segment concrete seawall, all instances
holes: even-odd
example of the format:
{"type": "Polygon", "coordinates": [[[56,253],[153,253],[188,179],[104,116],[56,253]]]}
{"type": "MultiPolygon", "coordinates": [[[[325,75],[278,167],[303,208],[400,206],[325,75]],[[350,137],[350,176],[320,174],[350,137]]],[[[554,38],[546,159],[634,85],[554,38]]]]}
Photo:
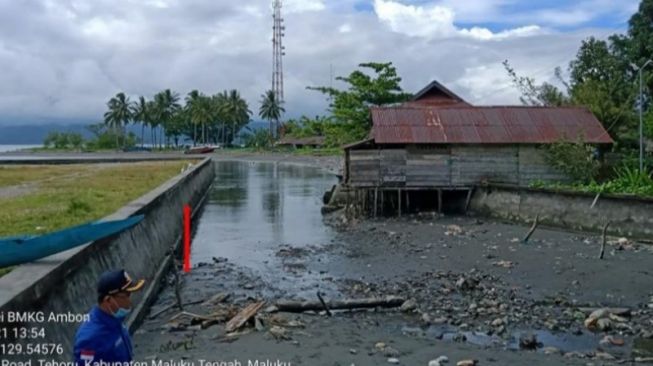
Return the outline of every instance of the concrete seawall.
{"type": "Polygon", "coordinates": [[[106,238],[32,263],[20,266],[0,279],[0,313],[19,312],[42,312],[47,321],[27,321],[20,324],[13,322],[9,325],[6,316],[0,327],[14,328],[18,326],[43,328],[47,337],[41,340],[3,339],[1,343],[53,343],[61,345],[64,351],[62,355],[42,357],[35,355],[10,358],[11,361],[38,359],[71,360],[74,335],[80,323],[74,322],[47,322],[49,314],[85,314],[96,302],[96,282],[99,275],[107,269],[126,268],[134,277],[147,279],[146,288],[133,297],[134,311],[129,321],[130,328],[144,315],[148,304],[156,294],[160,279],[170,262],[171,253],[181,240],[182,228],[182,206],[191,203],[195,215],[216,175],[211,159],[204,159],[190,169],[171,179],[159,187],[122,208],[104,220],[122,219],[137,214],[145,214],[145,219],[134,227],[110,238],[106,238]]]}
{"type": "Polygon", "coordinates": [[[592,208],[596,194],[582,193],[497,185],[476,188],[470,203],[470,209],[482,215],[524,222],[531,222],[539,213],[539,222],[545,225],[583,231],[600,232],[606,223],[610,220],[609,234],[649,240],[653,239],[653,199],[647,199],[619,196],[601,195],[592,208]]]}

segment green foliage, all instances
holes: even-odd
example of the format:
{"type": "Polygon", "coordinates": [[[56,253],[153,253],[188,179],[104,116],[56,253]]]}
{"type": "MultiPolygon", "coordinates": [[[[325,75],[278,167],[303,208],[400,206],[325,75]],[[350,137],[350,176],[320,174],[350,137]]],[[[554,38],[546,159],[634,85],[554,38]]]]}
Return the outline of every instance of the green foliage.
{"type": "MultiPolygon", "coordinates": [[[[518,76],[515,70],[510,65],[508,60],[504,60],[503,65],[510,77],[514,86],[521,92],[520,100],[524,105],[537,106],[562,106],[570,104],[571,102],[565,94],[554,85],[546,83],[537,86],[535,79],[530,77],[518,76]]],[[[556,70],[556,76],[561,76],[561,71],[558,67],[556,70]]]]}
{"type": "Polygon", "coordinates": [[[54,131],[49,133],[46,137],[43,142],[45,148],[66,149],[72,148],[77,149],[81,149],[84,142],[81,134],[77,133],[73,133],[59,132],[54,131]]]}
{"type": "Polygon", "coordinates": [[[281,114],[285,112],[285,110],[278,99],[275,94],[272,90],[268,90],[261,96],[259,112],[259,116],[264,119],[270,121],[270,135],[274,135],[276,129],[278,132],[279,125],[279,121],[281,114]],[[275,122],[277,128],[273,128],[273,122],[275,122]]]}
{"type": "Polygon", "coordinates": [[[559,142],[544,147],[546,152],[544,156],[547,163],[556,168],[570,177],[576,182],[581,182],[586,183],[595,179],[599,171],[600,163],[594,157],[594,147],[579,142],[559,142]]]}
{"type": "Polygon", "coordinates": [[[634,195],[642,197],[653,197],[653,171],[647,170],[642,172],[630,164],[626,163],[615,169],[613,178],[602,183],[593,180],[589,182],[569,184],[553,183],[538,181],[531,182],[531,188],[541,188],[561,190],[567,190],[591,193],[618,194],[625,194],[634,195]]]}
{"type": "Polygon", "coordinates": [[[332,87],[308,87],[308,89],[318,91],[329,96],[332,101],[330,106],[335,122],[328,127],[325,133],[330,144],[338,144],[352,142],[366,137],[372,126],[370,107],[403,102],[409,100],[411,95],[403,92],[399,84],[401,80],[391,62],[385,63],[372,63],[359,64],[359,68],[372,71],[375,75],[371,76],[360,70],[353,71],[348,77],[337,77],[336,79],[349,85],[346,90],[339,90],[332,87]]]}
{"type": "Polygon", "coordinates": [[[241,138],[243,139],[246,148],[265,149],[270,148],[272,139],[269,131],[264,129],[259,129],[254,131],[249,130],[248,133],[241,134],[241,138]]]}

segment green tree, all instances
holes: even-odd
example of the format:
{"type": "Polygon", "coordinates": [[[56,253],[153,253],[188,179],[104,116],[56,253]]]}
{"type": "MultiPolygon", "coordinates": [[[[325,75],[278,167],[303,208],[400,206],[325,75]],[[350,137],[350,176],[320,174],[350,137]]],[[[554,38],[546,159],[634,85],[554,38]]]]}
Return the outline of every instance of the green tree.
{"type": "Polygon", "coordinates": [[[269,90],[261,96],[259,112],[259,116],[264,119],[269,121],[270,126],[269,128],[270,136],[273,137],[275,136],[273,128],[273,121],[278,128],[280,116],[285,112],[285,109],[277,99],[275,93],[271,90],[269,90]]]}
{"type": "Polygon", "coordinates": [[[179,95],[169,89],[160,92],[155,95],[154,99],[156,107],[156,113],[158,122],[162,126],[161,130],[160,143],[163,144],[163,137],[168,126],[172,121],[173,116],[181,107],[179,103],[179,95]]]}
{"type": "Polygon", "coordinates": [[[116,141],[116,147],[120,146],[119,139],[122,135],[124,139],[123,127],[132,119],[131,110],[131,106],[129,98],[122,92],[115,95],[115,97],[111,98],[107,104],[108,110],[104,115],[104,123],[114,129],[116,141]]]}
{"type": "MultiPolygon", "coordinates": [[[[246,101],[241,97],[238,91],[234,89],[230,91],[223,106],[222,114],[224,117],[225,121],[228,125],[229,135],[228,139],[222,141],[225,143],[230,144],[233,140],[235,136],[235,133],[248,123],[250,119],[251,112],[246,101]]],[[[223,131],[223,138],[227,138],[225,137],[223,131]]],[[[283,108],[281,108],[281,112],[283,112],[283,108]]],[[[277,121],[278,123],[278,116],[277,121]]]]}
{"type": "Polygon", "coordinates": [[[68,141],[71,146],[75,149],[80,150],[83,145],[84,141],[82,135],[78,133],[70,133],[68,136],[68,141]]]}
{"type": "Polygon", "coordinates": [[[398,103],[410,100],[411,94],[403,92],[400,86],[401,79],[391,62],[385,63],[361,63],[358,67],[364,70],[355,70],[346,77],[337,77],[336,79],[349,85],[346,90],[339,90],[332,87],[308,87],[308,89],[322,92],[333,99],[330,105],[331,111],[337,122],[344,124],[344,131],[352,135],[348,139],[355,140],[364,138],[370,131],[372,124],[370,107],[398,103]],[[375,74],[372,76],[366,74],[365,70],[370,70],[375,74]]]}
{"type": "Polygon", "coordinates": [[[145,127],[149,118],[148,112],[148,107],[146,99],[142,96],[140,96],[137,102],[132,105],[131,110],[132,116],[134,123],[141,123],[142,130],[141,137],[141,146],[144,146],[144,139],[145,127]]]}
{"type": "Polygon", "coordinates": [[[189,92],[185,99],[185,109],[188,117],[193,127],[193,146],[197,145],[196,144],[197,138],[197,127],[200,123],[197,117],[197,112],[199,105],[200,94],[198,90],[193,90],[189,92]]]}

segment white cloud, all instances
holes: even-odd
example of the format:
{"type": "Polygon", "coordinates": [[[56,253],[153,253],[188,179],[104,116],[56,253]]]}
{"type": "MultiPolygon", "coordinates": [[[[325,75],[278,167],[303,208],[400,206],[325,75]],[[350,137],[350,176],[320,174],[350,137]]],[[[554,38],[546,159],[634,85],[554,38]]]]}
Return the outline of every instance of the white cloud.
{"type": "Polygon", "coordinates": [[[486,28],[476,27],[468,29],[455,27],[455,13],[451,8],[434,4],[421,6],[407,5],[391,0],[374,0],[374,9],[380,20],[389,25],[393,31],[411,36],[417,36],[431,38],[446,38],[458,36],[468,37],[480,40],[491,40],[533,35],[540,32],[540,26],[532,25],[503,31],[495,33],[486,28]]]}
{"type": "MultiPolygon", "coordinates": [[[[100,0],[16,1],[0,0],[0,94],[0,116],[49,117],[95,121],[101,117],[108,99],[121,90],[134,97],[141,95],[148,97],[165,88],[170,88],[184,95],[194,88],[210,94],[226,89],[238,89],[247,100],[252,111],[257,111],[259,97],[271,85],[271,30],[270,2],[266,0],[241,0],[234,2],[207,0],[161,0],[146,2],[139,0],[100,0]]],[[[330,64],[336,76],[347,75],[360,63],[370,61],[392,61],[397,67],[405,90],[415,92],[432,80],[437,79],[474,104],[502,104],[518,102],[516,92],[509,86],[500,62],[507,58],[520,74],[534,76],[540,81],[549,81],[556,66],[564,66],[574,57],[581,40],[592,34],[604,39],[608,32],[597,30],[558,33],[525,27],[526,22],[501,32],[493,32],[480,27],[455,27],[459,10],[443,3],[438,9],[427,5],[406,10],[403,6],[391,8],[384,21],[376,12],[354,11],[352,0],[296,2],[295,10],[284,2],[286,56],[284,62],[287,116],[323,114],[327,104],[322,94],[306,90],[306,86],[330,85],[330,64]],[[417,26],[416,34],[408,34],[413,20],[417,26]],[[402,31],[393,31],[390,21],[402,31]]],[[[499,0],[487,0],[494,4],[487,12],[498,9],[499,0]]]]}

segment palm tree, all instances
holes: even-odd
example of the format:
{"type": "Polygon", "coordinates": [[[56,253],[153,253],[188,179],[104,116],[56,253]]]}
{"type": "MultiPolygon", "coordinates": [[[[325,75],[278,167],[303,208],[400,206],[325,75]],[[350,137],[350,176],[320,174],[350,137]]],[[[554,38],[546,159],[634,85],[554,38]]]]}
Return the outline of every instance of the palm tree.
{"type": "Polygon", "coordinates": [[[144,137],[145,127],[146,123],[149,118],[148,113],[147,103],[146,99],[142,96],[140,96],[138,102],[136,102],[132,105],[131,110],[133,121],[136,123],[141,123],[142,127],[141,142],[141,146],[144,147],[144,137]]]}
{"type": "Polygon", "coordinates": [[[159,123],[160,118],[159,113],[156,102],[153,100],[147,101],[146,106],[146,121],[145,119],[146,124],[150,126],[150,134],[152,145],[155,148],[157,140],[156,139],[155,128],[159,123]]]}
{"type": "Polygon", "coordinates": [[[197,126],[199,123],[197,118],[193,118],[197,115],[200,102],[199,102],[201,95],[197,90],[193,90],[186,96],[185,101],[186,103],[185,108],[188,114],[190,121],[193,126],[193,146],[197,145],[196,144],[197,138],[197,126]]]}
{"type": "Polygon", "coordinates": [[[161,131],[161,142],[163,142],[163,135],[167,125],[171,122],[173,114],[181,107],[178,103],[179,99],[179,95],[169,89],[167,89],[156,94],[154,98],[155,101],[159,119],[159,121],[163,127],[161,131]]]}
{"type": "Polygon", "coordinates": [[[270,124],[270,135],[274,137],[273,128],[273,121],[275,121],[278,130],[279,120],[281,115],[285,110],[277,99],[275,94],[272,90],[268,90],[265,94],[261,95],[261,105],[259,111],[259,116],[264,119],[268,120],[270,124]]]}
{"type": "Polygon", "coordinates": [[[128,97],[122,92],[121,92],[107,102],[108,111],[104,113],[104,123],[113,128],[116,135],[116,147],[120,148],[119,135],[122,134],[122,127],[127,125],[128,122],[132,119],[131,108],[131,104],[128,97]]]}
{"type": "Polygon", "coordinates": [[[236,131],[241,128],[249,122],[252,112],[249,110],[247,102],[242,98],[237,90],[231,90],[228,100],[228,120],[230,124],[230,137],[229,142],[233,141],[234,136],[236,131]]]}

